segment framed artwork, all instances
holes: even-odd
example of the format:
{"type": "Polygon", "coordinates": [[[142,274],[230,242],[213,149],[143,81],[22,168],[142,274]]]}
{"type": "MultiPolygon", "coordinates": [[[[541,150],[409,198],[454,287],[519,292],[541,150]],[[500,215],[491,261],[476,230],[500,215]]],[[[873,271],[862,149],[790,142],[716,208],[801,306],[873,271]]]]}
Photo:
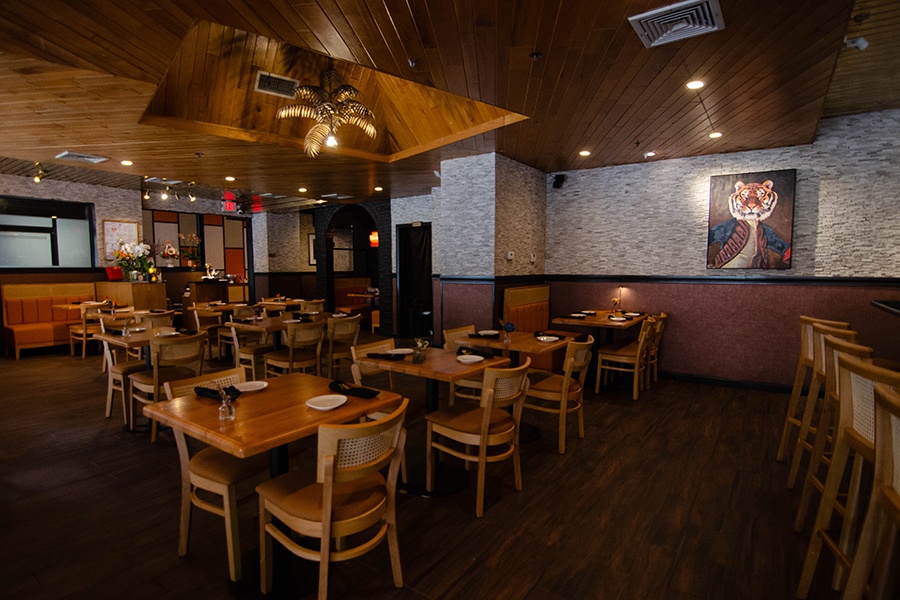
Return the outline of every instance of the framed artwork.
{"type": "Polygon", "coordinates": [[[316,266],[315,249],[315,244],[316,236],[313,232],[308,235],[308,249],[309,265],[316,266]]]}
{"type": "Polygon", "coordinates": [[[106,260],[114,260],[114,252],[117,248],[120,240],[126,244],[130,243],[133,244],[138,242],[138,223],[130,221],[103,220],[102,224],[103,226],[104,252],[106,260]]]}
{"type": "Polygon", "coordinates": [[[792,229],[796,173],[795,169],[715,176],[710,177],[709,215],[707,261],[707,269],[790,269],[791,263],[792,229]]]}

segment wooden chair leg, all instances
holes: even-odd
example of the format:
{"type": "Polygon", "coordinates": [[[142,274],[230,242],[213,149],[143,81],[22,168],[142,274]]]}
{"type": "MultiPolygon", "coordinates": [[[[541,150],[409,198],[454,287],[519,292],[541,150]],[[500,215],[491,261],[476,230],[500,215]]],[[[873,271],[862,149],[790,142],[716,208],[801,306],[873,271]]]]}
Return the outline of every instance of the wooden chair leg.
{"type": "Polygon", "coordinates": [[[584,439],[585,435],[584,430],[584,406],[583,397],[579,402],[579,407],[577,411],[578,420],[579,436],[580,439],[584,439]]]}
{"type": "Polygon", "coordinates": [[[811,427],[812,421],[818,401],[818,397],[821,385],[821,381],[817,377],[813,376],[810,386],[795,446],[788,478],[787,486],[789,490],[794,487],[802,458],[808,443],[808,437],[811,427]]]}
{"type": "Polygon", "coordinates": [[[111,371],[108,374],[108,385],[106,405],[105,412],[105,417],[110,419],[111,415],[111,411],[114,388],[113,390],[114,381],[111,371]]]}
{"type": "Polygon", "coordinates": [[[223,503],[225,523],[227,550],[229,563],[229,573],[232,581],[239,581],[242,575],[240,549],[239,523],[237,501],[237,491],[235,486],[230,486],[224,496],[223,503]]]}
{"type": "Polygon", "coordinates": [[[558,444],[558,450],[560,454],[565,454],[566,436],[566,422],[567,412],[566,414],[567,402],[563,399],[560,404],[558,433],[559,437],[558,444]]]}
{"type": "MultiPolygon", "coordinates": [[[[861,455],[855,454],[849,485],[844,518],[842,523],[838,546],[843,556],[852,556],[851,550],[860,524],[862,504],[860,498],[863,468],[866,461],[861,455]]],[[[842,590],[846,584],[846,579],[848,572],[839,562],[835,567],[832,582],[833,589],[842,590]]]]}
{"type": "Polygon", "coordinates": [[[786,417],[776,458],[777,461],[784,461],[789,442],[791,429],[796,425],[796,414],[808,368],[802,362],[798,362],[797,368],[791,394],[788,405],[786,417]]]}
{"type": "Polygon", "coordinates": [[[807,597],[814,575],[823,544],[823,536],[828,529],[849,454],[849,446],[838,441],[835,448],[832,459],[813,529],[796,594],[797,598],[803,599],[807,597]]]}
{"type": "Polygon", "coordinates": [[[433,427],[430,421],[427,423],[426,444],[426,491],[431,492],[433,491],[434,476],[434,460],[433,437],[433,427]]]}
{"type": "Polygon", "coordinates": [[[476,517],[483,517],[484,503],[484,490],[486,471],[486,454],[487,446],[483,441],[479,448],[478,461],[476,495],[476,517]]]}
{"type": "Polygon", "coordinates": [[[832,408],[831,403],[826,400],[826,404],[823,408],[822,416],[818,425],[808,468],[793,529],[799,533],[803,529],[806,519],[813,489],[817,485],[813,482],[818,478],[820,467],[823,462],[825,447],[829,433],[830,425],[834,416],[834,408],[832,408]]]}
{"type": "Polygon", "coordinates": [[[862,598],[866,583],[873,568],[876,554],[876,550],[880,551],[879,546],[885,531],[885,524],[884,513],[880,510],[873,494],[870,500],[868,509],[843,595],[843,600],[858,600],[862,598]]]}
{"type": "Polygon", "coordinates": [[[260,589],[263,594],[267,594],[272,590],[273,568],[272,554],[273,550],[271,536],[267,534],[266,528],[272,522],[272,515],[265,509],[265,500],[260,497],[259,506],[260,538],[260,589]]]}

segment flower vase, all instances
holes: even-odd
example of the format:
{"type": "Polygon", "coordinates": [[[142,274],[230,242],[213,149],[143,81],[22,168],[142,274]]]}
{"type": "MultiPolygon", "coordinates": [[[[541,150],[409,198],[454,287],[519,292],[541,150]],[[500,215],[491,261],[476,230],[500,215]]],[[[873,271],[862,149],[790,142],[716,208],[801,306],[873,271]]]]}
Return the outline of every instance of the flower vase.
{"type": "Polygon", "coordinates": [[[422,364],[426,362],[426,357],[425,350],[420,348],[413,349],[413,364],[422,364]]]}
{"type": "Polygon", "coordinates": [[[142,274],[140,271],[136,270],[132,270],[130,273],[130,281],[135,282],[141,281],[142,279],[142,274]]]}
{"type": "Polygon", "coordinates": [[[170,257],[166,259],[166,267],[171,268],[175,267],[173,259],[170,257]]]}

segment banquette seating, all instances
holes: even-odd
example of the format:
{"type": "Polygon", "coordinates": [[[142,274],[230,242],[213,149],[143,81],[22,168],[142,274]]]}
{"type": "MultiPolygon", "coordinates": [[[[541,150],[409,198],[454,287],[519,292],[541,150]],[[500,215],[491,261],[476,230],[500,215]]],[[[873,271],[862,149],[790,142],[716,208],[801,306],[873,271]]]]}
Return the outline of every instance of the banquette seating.
{"type": "Polygon", "coordinates": [[[63,306],[95,299],[95,290],[93,282],[78,283],[36,284],[6,284],[1,287],[3,318],[3,340],[7,353],[13,352],[17,360],[20,356],[21,349],[25,349],[69,344],[70,334],[68,326],[81,323],[81,310],[77,307],[67,308],[63,306]]]}
{"type": "Polygon", "coordinates": [[[364,322],[369,322],[373,308],[366,298],[350,296],[349,294],[365,294],[370,287],[370,280],[363,278],[352,278],[344,281],[340,280],[335,280],[334,299],[334,304],[336,312],[342,312],[352,315],[361,314],[364,322]]]}
{"type": "MultiPolygon", "coordinates": [[[[530,332],[547,330],[550,322],[550,285],[536,285],[530,286],[515,287],[504,289],[503,317],[504,321],[515,325],[517,331],[530,332]]],[[[530,358],[532,368],[549,371],[560,370],[562,366],[564,352],[554,352],[539,355],[527,354],[522,355],[523,362],[526,357],[530,358]]]]}

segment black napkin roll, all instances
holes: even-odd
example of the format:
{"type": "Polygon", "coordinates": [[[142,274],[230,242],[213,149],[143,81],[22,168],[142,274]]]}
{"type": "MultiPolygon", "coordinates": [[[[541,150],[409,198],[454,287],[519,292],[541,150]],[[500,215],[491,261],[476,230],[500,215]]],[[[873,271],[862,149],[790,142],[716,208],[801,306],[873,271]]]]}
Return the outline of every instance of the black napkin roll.
{"type": "Polygon", "coordinates": [[[404,354],[378,353],[368,353],[366,356],[378,359],[398,361],[405,358],[404,354]]]}
{"type": "MultiPolygon", "coordinates": [[[[218,390],[201,386],[197,386],[193,389],[196,395],[207,398],[217,400],[221,400],[221,396],[218,390]]],[[[233,402],[241,393],[238,389],[233,386],[228,386],[223,389],[233,402]]]]}
{"type": "Polygon", "coordinates": [[[381,391],[363,387],[355,387],[338,380],[334,380],[329,385],[329,387],[332,391],[347,395],[368,399],[372,399],[379,395],[381,391]]]}
{"type": "Polygon", "coordinates": [[[467,334],[469,338],[492,339],[499,339],[500,335],[499,332],[495,334],[487,334],[473,333],[467,334]]]}
{"type": "Polygon", "coordinates": [[[493,358],[493,353],[487,350],[481,350],[467,347],[463,346],[459,346],[456,353],[459,357],[459,355],[474,355],[481,356],[485,358],[493,358]]]}

